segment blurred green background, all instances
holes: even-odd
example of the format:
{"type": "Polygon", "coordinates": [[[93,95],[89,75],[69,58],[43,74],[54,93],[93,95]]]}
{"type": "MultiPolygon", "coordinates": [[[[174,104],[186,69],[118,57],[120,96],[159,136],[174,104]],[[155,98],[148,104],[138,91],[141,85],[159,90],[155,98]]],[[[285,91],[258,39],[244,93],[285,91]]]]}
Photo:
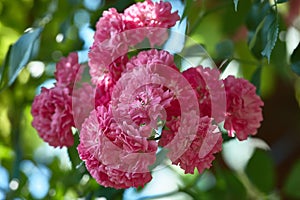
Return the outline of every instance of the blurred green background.
{"type": "Polygon", "coordinates": [[[117,190],[101,187],[85,172],[84,167],[72,165],[69,158],[74,162],[77,156],[75,147],[68,149],[55,149],[45,145],[31,125],[32,117],[30,113],[31,104],[41,85],[51,87],[56,63],[62,56],[67,56],[69,52],[79,51],[85,56],[92,41],[94,27],[102,12],[110,7],[115,7],[120,12],[136,1],[109,0],[105,1],[97,0],[0,0],[0,113],[0,199],[73,199],[80,198],[92,199],[99,197],[110,199],[157,199],[161,198],[180,199],[300,199],[300,79],[297,74],[300,74],[300,0],[261,1],[257,0],[184,0],[173,0],[179,9],[183,10],[183,18],[187,18],[187,24],[183,30],[187,35],[203,46],[223,73],[246,78],[256,85],[265,105],[263,109],[264,120],[255,139],[242,143],[231,140],[224,144],[224,152],[217,155],[212,168],[203,174],[185,175],[177,168],[167,167],[163,173],[170,174],[163,180],[155,179],[151,186],[141,189],[117,190]],[[174,187],[165,187],[170,183],[175,180],[174,187]],[[150,189],[160,184],[158,190],[150,189]]]}

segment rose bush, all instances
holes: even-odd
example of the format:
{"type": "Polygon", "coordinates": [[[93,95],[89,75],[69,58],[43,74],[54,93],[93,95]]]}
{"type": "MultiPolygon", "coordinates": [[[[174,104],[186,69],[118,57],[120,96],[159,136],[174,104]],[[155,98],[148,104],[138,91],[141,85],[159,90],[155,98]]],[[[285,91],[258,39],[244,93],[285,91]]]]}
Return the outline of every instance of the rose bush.
{"type": "Polygon", "coordinates": [[[76,127],[79,131],[80,143],[77,148],[81,159],[85,162],[86,168],[91,175],[100,184],[105,187],[124,188],[143,186],[151,180],[151,167],[155,162],[156,153],[159,148],[165,148],[169,151],[167,155],[173,164],[179,166],[187,173],[193,174],[196,167],[201,174],[205,168],[211,168],[216,153],[222,151],[222,123],[229,136],[235,136],[240,140],[245,140],[250,135],[255,135],[262,120],[262,109],[263,103],[260,98],[255,92],[255,86],[243,78],[237,78],[230,76],[222,80],[220,71],[212,66],[204,67],[200,65],[181,71],[181,66],[176,65],[172,54],[166,50],[155,49],[154,45],[161,45],[167,40],[169,28],[175,25],[180,18],[177,11],[172,13],[170,3],[161,1],[157,2],[149,0],[131,6],[120,13],[114,8],[104,11],[102,16],[97,23],[93,44],[90,48],[88,67],[92,81],[80,89],[87,91],[78,93],[77,85],[80,81],[83,71],[82,67],[75,52],[64,58],[56,65],[55,77],[57,82],[53,88],[49,89],[43,88],[41,94],[37,95],[32,105],[33,125],[43,140],[56,147],[69,146],[73,145],[73,135],[70,127],[76,127]],[[149,40],[150,50],[138,49],[135,55],[129,50],[145,40],[149,40]],[[75,102],[79,98],[81,93],[86,95],[72,107],[72,94],[75,102]],[[75,124],[73,116],[77,117],[75,121],[80,122],[75,124]]]}

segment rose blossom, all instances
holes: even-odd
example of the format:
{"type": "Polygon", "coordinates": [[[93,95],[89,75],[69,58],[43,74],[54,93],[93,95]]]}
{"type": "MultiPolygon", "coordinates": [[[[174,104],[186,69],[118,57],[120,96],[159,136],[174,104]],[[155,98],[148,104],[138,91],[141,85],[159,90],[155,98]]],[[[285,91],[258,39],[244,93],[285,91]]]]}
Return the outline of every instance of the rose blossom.
{"type": "Polygon", "coordinates": [[[127,56],[128,48],[127,44],[124,44],[124,40],[121,38],[115,37],[100,43],[94,42],[90,50],[88,55],[90,59],[89,62],[90,72],[92,83],[97,84],[100,78],[101,81],[103,75],[107,74],[111,74],[112,78],[118,79],[124,68],[128,59],[127,56]]]}
{"type": "Polygon", "coordinates": [[[116,9],[112,8],[107,11],[104,11],[103,15],[97,23],[94,38],[94,43],[90,49],[89,56],[90,73],[92,77],[92,82],[96,85],[99,76],[110,71],[106,68],[116,61],[115,60],[124,55],[128,52],[129,46],[133,46],[143,41],[144,38],[148,37],[150,42],[151,46],[160,45],[167,39],[167,28],[174,26],[179,19],[177,12],[171,13],[171,4],[168,2],[162,2],[162,1],[154,3],[149,0],[144,2],[135,4],[126,9],[123,14],[116,11],[116,9]]]}
{"type": "Polygon", "coordinates": [[[174,63],[172,55],[165,51],[150,50],[148,51],[143,51],[129,60],[126,66],[125,72],[124,72],[114,88],[112,99],[112,103],[114,110],[114,116],[118,122],[125,121],[130,124],[134,124],[138,126],[149,126],[156,129],[159,121],[165,120],[166,116],[165,108],[169,107],[174,95],[165,85],[169,80],[160,73],[164,73],[168,72],[168,75],[173,72],[179,73],[174,63]]]}
{"type": "Polygon", "coordinates": [[[98,42],[102,42],[109,38],[110,38],[121,32],[125,30],[125,24],[123,19],[123,15],[117,12],[118,11],[114,8],[110,8],[108,11],[104,11],[102,16],[99,20],[96,25],[96,31],[94,36],[94,40],[98,42]]]}
{"type": "Polygon", "coordinates": [[[80,130],[83,122],[84,122],[85,118],[87,118],[92,110],[95,108],[95,90],[90,84],[86,83],[81,83],[83,84],[77,84],[72,93],[72,111],[75,124],[76,128],[80,130]]]}
{"type": "MultiPolygon", "coordinates": [[[[212,155],[222,150],[222,138],[221,134],[218,130],[217,126],[211,124],[213,120],[207,117],[203,117],[199,119],[199,124],[197,132],[186,147],[184,152],[182,155],[178,155],[176,159],[171,159],[172,163],[178,165],[185,170],[185,173],[189,173],[193,174],[196,167],[199,173],[202,173],[204,169],[211,167],[212,161],[216,158],[212,155]]],[[[159,142],[159,145],[166,147],[174,138],[178,133],[182,122],[180,122],[180,117],[176,117],[166,123],[167,130],[163,130],[162,136],[159,142]]],[[[177,144],[183,146],[187,140],[181,140],[181,144],[177,144]]],[[[188,129],[184,132],[188,135],[188,129]]]]}
{"type": "Polygon", "coordinates": [[[170,3],[161,1],[155,3],[150,0],[145,0],[147,1],[137,3],[131,6],[124,10],[124,20],[126,25],[126,29],[134,29],[136,30],[134,35],[138,38],[143,36],[148,38],[152,47],[155,45],[161,45],[165,42],[168,37],[167,28],[173,27],[180,18],[177,11],[172,13],[171,10],[172,8],[170,3]]]}
{"type": "Polygon", "coordinates": [[[248,81],[242,78],[236,78],[232,76],[228,76],[224,81],[225,88],[226,92],[227,102],[227,110],[225,122],[224,127],[229,131],[229,135],[233,137],[234,133],[239,140],[243,140],[247,139],[248,135],[254,135],[257,133],[257,129],[260,127],[260,123],[263,119],[261,106],[263,106],[263,103],[259,96],[256,94],[256,90],[255,86],[248,81]]]}
{"type": "Polygon", "coordinates": [[[59,62],[56,65],[56,70],[54,74],[56,79],[57,80],[56,85],[60,87],[67,87],[71,89],[73,88],[77,76],[80,72],[80,65],[78,62],[78,54],[74,52],[72,53],[71,53],[66,57],[61,58],[59,62]]]}
{"type": "Polygon", "coordinates": [[[70,95],[70,92],[68,88],[55,87],[50,89],[42,88],[41,93],[37,96],[35,98],[32,105],[31,111],[33,118],[32,126],[37,130],[41,138],[46,142],[55,147],[72,146],[74,141],[73,140],[73,135],[71,129],[72,126],[74,126],[74,121],[73,119],[71,106],[72,100],[70,95]]]}
{"type": "Polygon", "coordinates": [[[170,3],[161,1],[155,3],[150,0],[145,0],[147,1],[137,3],[129,7],[124,10],[124,14],[126,23],[126,26],[131,29],[133,28],[146,27],[152,27],[169,28],[175,25],[176,23],[180,18],[178,14],[178,11],[171,13],[172,8],[170,3]]]}
{"type": "Polygon", "coordinates": [[[178,71],[178,70],[175,64],[173,54],[172,56],[169,52],[162,50],[153,49],[146,51],[142,51],[136,56],[132,57],[126,65],[126,69],[127,71],[132,69],[136,67],[147,66],[148,66],[151,68],[155,67],[155,65],[159,64],[163,66],[170,67],[175,70],[178,71]]]}
{"type": "Polygon", "coordinates": [[[115,86],[112,95],[112,99],[113,113],[116,121],[117,121],[121,124],[125,122],[135,127],[139,127],[142,129],[146,129],[150,130],[144,137],[150,137],[151,131],[151,129],[158,129],[157,124],[161,121],[165,121],[166,115],[165,108],[169,106],[172,99],[174,95],[171,91],[164,87],[164,86],[161,82],[161,78],[158,74],[153,72],[151,67],[149,66],[142,66],[134,68],[132,71],[123,74],[122,76],[115,86]]]}
{"type": "Polygon", "coordinates": [[[113,187],[117,189],[142,186],[152,179],[151,174],[149,171],[149,166],[153,164],[155,160],[155,155],[157,148],[157,143],[154,141],[150,141],[143,137],[137,135],[139,131],[128,125],[126,129],[121,130],[112,117],[111,108],[109,104],[107,108],[103,106],[99,106],[96,110],[92,111],[90,115],[83,124],[80,136],[80,143],[78,147],[78,151],[81,159],[85,161],[87,169],[96,180],[100,184],[106,187],[113,187]]]}
{"type": "Polygon", "coordinates": [[[182,74],[189,82],[196,93],[199,102],[200,116],[205,116],[212,117],[216,122],[220,122],[224,120],[226,108],[226,96],[222,80],[220,80],[220,73],[218,69],[213,69],[206,67],[199,66],[194,68],[190,68],[184,71],[182,74]]]}
{"type": "Polygon", "coordinates": [[[108,105],[111,100],[111,96],[114,88],[115,82],[112,77],[108,74],[107,74],[103,76],[102,75],[102,79],[98,81],[98,83],[96,87],[95,96],[95,108],[96,108],[101,105],[108,105]]]}

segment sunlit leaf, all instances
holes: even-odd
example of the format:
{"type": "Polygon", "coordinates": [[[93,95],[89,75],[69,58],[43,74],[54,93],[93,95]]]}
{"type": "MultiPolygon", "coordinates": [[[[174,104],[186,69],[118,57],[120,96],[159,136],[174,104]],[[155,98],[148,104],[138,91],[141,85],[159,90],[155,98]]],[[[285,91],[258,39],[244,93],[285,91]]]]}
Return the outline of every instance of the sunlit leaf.
{"type": "Polygon", "coordinates": [[[284,192],[289,196],[295,198],[300,198],[300,192],[299,188],[300,184],[300,161],[298,161],[293,167],[285,183],[284,188],[284,192]]]}
{"type": "Polygon", "coordinates": [[[253,138],[249,137],[248,139],[243,141],[239,141],[235,139],[230,140],[223,144],[223,148],[222,153],[223,158],[228,167],[235,171],[244,171],[246,167],[253,155],[253,154],[257,148],[262,149],[268,149],[268,145],[262,140],[257,138],[253,138]]]}
{"type": "Polygon", "coordinates": [[[298,75],[300,76],[300,43],[299,43],[295,50],[293,52],[290,59],[291,63],[291,67],[294,72],[298,75]]]}
{"type": "Polygon", "coordinates": [[[237,11],[238,4],[239,0],[232,0],[234,1],[235,11],[237,11]]]}
{"type": "Polygon", "coordinates": [[[9,148],[5,146],[1,145],[0,146],[0,160],[5,159],[11,159],[13,155],[13,153],[12,149],[9,148]]]}
{"type": "Polygon", "coordinates": [[[29,31],[22,35],[16,43],[11,46],[9,50],[4,63],[0,71],[1,74],[0,79],[0,90],[1,90],[6,87],[11,85],[15,80],[20,72],[30,60],[33,56],[36,51],[37,46],[39,37],[42,31],[42,28],[37,28],[29,31]]]}
{"type": "Polygon", "coordinates": [[[261,191],[265,193],[269,193],[274,189],[275,185],[275,174],[274,163],[270,155],[267,151],[259,150],[257,149],[254,154],[252,158],[250,160],[246,168],[246,173],[253,184],[261,191]]]}

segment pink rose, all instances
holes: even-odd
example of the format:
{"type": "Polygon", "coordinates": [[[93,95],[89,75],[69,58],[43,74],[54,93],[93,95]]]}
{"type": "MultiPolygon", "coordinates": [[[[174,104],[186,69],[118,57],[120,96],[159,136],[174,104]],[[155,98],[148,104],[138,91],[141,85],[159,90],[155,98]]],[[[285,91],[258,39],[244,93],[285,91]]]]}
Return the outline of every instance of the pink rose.
{"type": "Polygon", "coordinates": [[[72,101],[69,90],[70,89],[66,88],[55,87],[50,89],[42,88],[40,95],[36,96],[33,102],[31,112],[33,116],[33,120],[32,125],[38,132],[41,138],[50,145],[55,147],[72,146],[74,141],[72,132],[70,127],[74,126],[74,122],[72,112],[72,101]]]}
{"type": "Polygon", "coordinates": [[[218,69],[213,69],[206,67],[199,66],[195,68],[190,68],[182,73],[184,77],[188,80],[195,92],[197,96],[199,104],[200,116],[202,117],[207,116],[213,118],[216,122],[220,122],[225,119],[226,105],[226,96],[222,80],[220,80],[220,73],[218,69]]]}
{"type": "Polygon", "coordinates": [[[229,132],[229,136],[236,136],[239,140],[243,140],[247,139],[248,135],[254,135],[257,133],[257,129],[260,127],[260,123],[263,119],[261,107],[265,104],[263,102],[260,98],[256,93],[256,87],[248,81],[242,78],[236,78],[232,76],[228,76],[224,81],[225,88],[226,92],[227,102],[227,109],[225,122],[224,126],[229,132]]]}
{"type": "Polygon", "coordinates": [[[96,180],[100,184],[106,187],[113,187],[117,189],[122,188],[137,187],[142,186],[152,179],[151,174],[149,171],[149,166],[153,164],[155,160],[155,155],[157,148],[157,143],[154,141],[150,141],[146,138],[138,135],[140,131],[129,125],[125,127],[122,131],[112,117],[111,108],[109,104],[108,108],[100,106],[90,114],[90,115],[85,121],[82,128],[80,136],[80,143],[78,147],[78,151],[81,159],[85,161],[87,169],[96,180]]]}
{"type": "Polygon", "coordinates": [[[71,93],[73,88],[76,80],[77,76],[79,76],[78,79],[80,79],[81,72],[80,71],[80,65],[78,62],[78,54],[74,52],[72,53],[71,53],[66,57],[61,58],[61,59],[56,65],[56,70],[54,74],[56,79],[57,80],[56,85],[60,87],[67,87],[71,89],[70,91],[71,93]]]}

